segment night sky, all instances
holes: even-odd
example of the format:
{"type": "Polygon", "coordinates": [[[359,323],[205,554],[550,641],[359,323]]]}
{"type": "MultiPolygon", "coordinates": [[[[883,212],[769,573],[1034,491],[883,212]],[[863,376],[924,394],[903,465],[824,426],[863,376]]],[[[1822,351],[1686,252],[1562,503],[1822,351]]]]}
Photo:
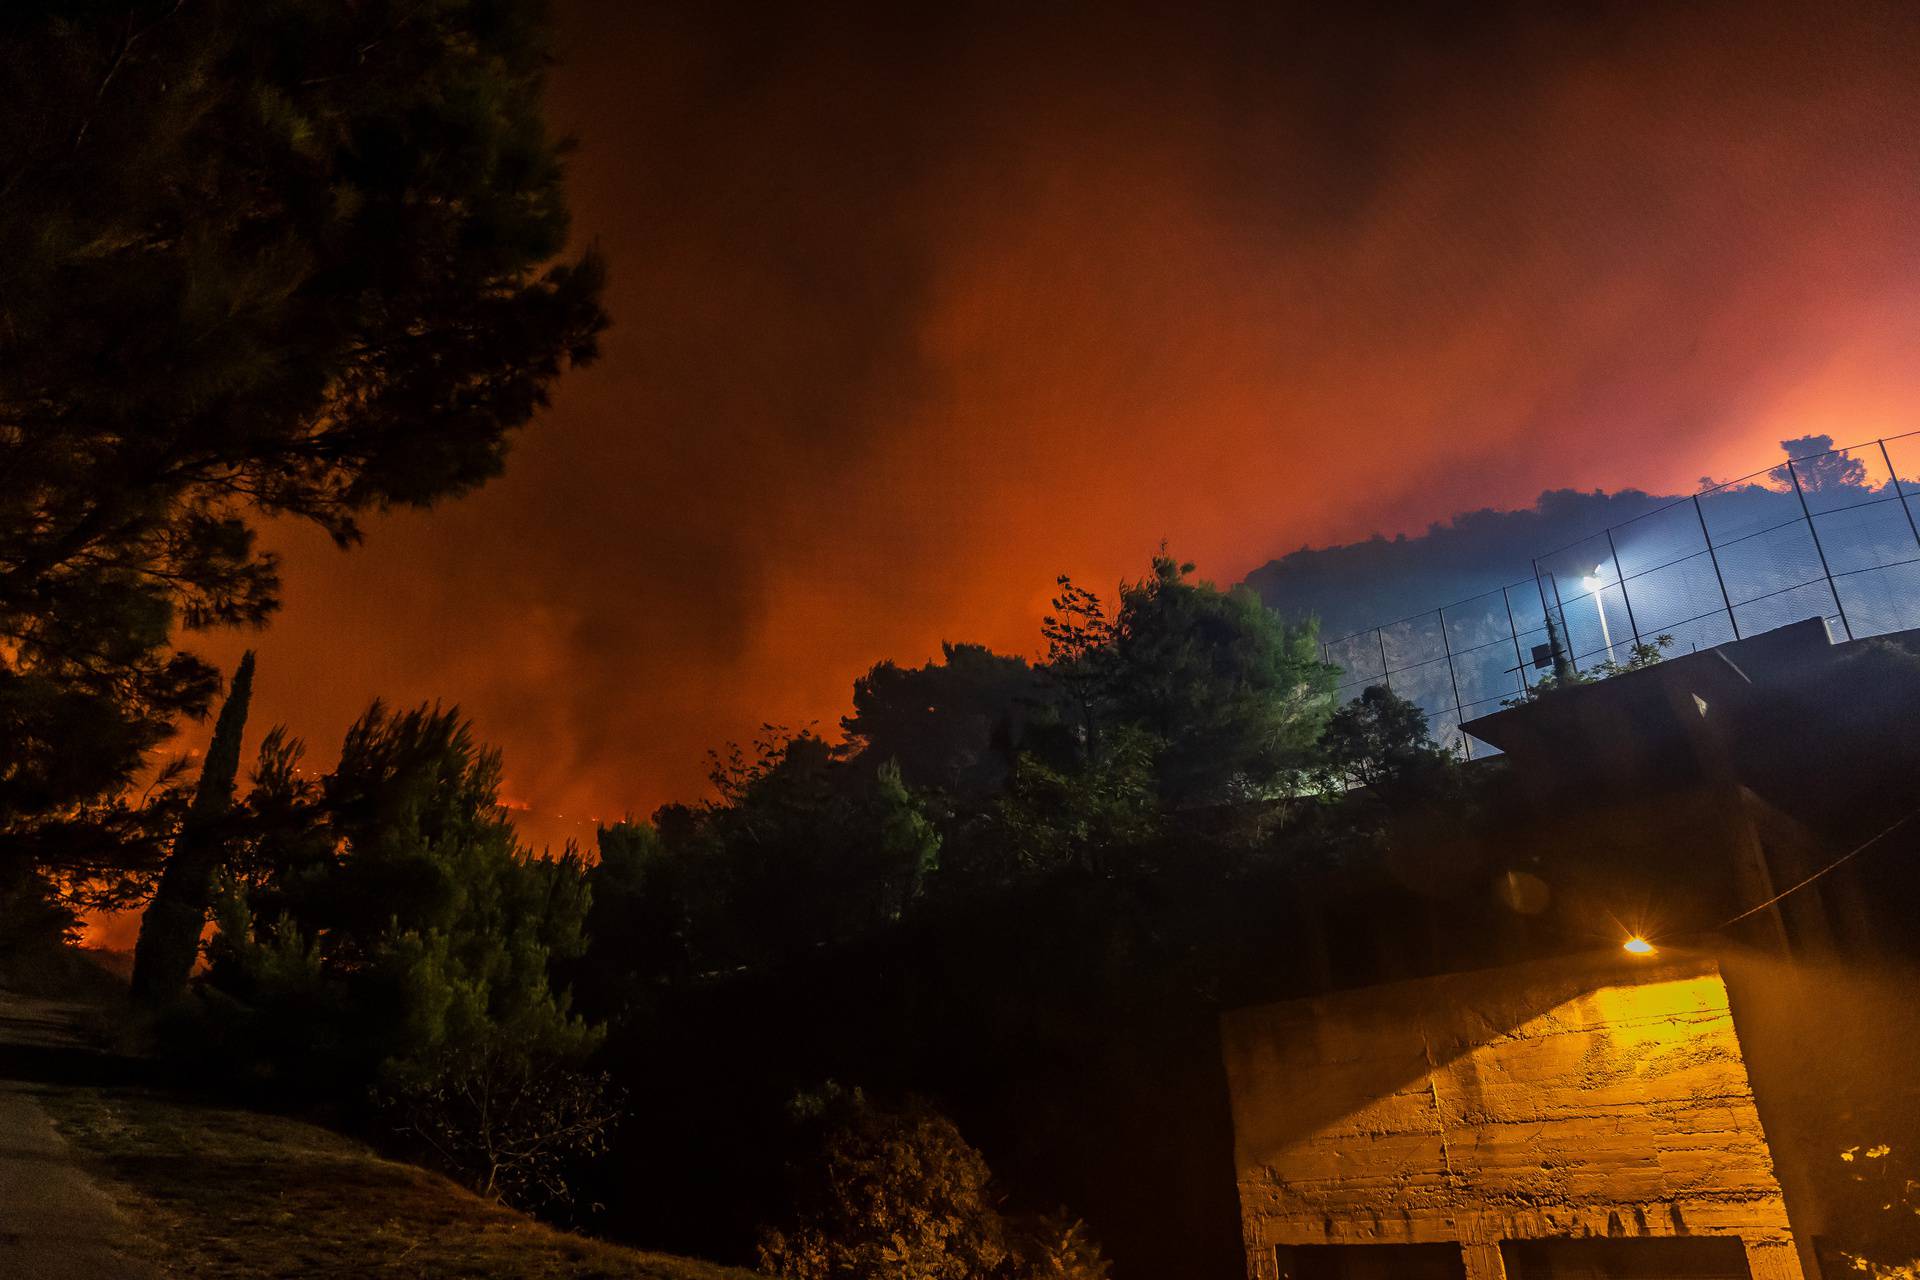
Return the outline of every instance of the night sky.
{"type": "Polygon", "coordinates": [[[286,608],[266,634],[190,641],[228,663],[247,642],[262,651],[251,734],[285,720],[329,766],[346,723],[372,698],[458,701],[506,754],[507,787],[535,841],[590,836],[592,821],[704,794],[704,750],[775,722],[835,727],[853,679],[879,657],[924,662],[946,637],[1030,653],[1057,572],[1102,588],[1139,573],[1161,539],[1224,583],[1297,546],[1414,529],[1463,507],[1524,505],[1547,485],[1678,488],[1766,464],[1781,437],[1827,431],[1844,442],[1920,427],[1920,5],[1531,5],[1559,16],[1386,5],[969,6],[645,4],[565,3],[553,118],[580,141],[571,169],[577,233],[611,258],[614,325],[598,365],[563,382],[555,408],[520,440],[504,480],[461,502],[372,522],[365,547],[346,555],[304,529],[270,530],[287,563],[286,608]]]}

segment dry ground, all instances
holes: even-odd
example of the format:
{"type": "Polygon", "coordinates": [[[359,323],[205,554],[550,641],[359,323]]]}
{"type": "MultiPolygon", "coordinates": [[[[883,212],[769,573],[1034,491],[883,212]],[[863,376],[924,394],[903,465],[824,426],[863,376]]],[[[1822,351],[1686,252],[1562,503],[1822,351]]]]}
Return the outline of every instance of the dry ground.
{"type": "Polygon", "coordinates": [[[750,1280],[750,1273],[665,1255],[635,1251],[558,1232],[475,1196],[444,1178],[379,1156],[361,1144],[296,1119],[206,1105],[138,1087],[54,1084],[36,1095],[85,1165],[155,1248],[154,1262],[169,1275],[205,1280],[275,1277],[489,1278],[499,1280],[600,1277],[609,1280],[750,1280]]]}

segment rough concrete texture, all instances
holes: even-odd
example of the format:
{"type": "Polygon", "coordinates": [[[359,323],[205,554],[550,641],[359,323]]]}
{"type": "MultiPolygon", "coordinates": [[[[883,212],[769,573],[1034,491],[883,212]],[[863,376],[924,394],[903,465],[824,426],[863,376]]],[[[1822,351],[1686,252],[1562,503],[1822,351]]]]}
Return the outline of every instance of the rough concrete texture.
{"type": "Polygon", "coordinates": [[[1710,960],[1620,962],[1609,955],[1401,983],[1236,1012],[1223,1020],[1223,1046],[1234,1115],[1237,1172],[1250,1277],[1277,1280],[1276,1245],[1459,1242],[1471,1280],[1503,1277],[1499,1241],[1515,1238],[1711,1234],[1741,1237],[1755,1280],[1802,1280],[1803,1273],[1719,972],[1710,960]]]}

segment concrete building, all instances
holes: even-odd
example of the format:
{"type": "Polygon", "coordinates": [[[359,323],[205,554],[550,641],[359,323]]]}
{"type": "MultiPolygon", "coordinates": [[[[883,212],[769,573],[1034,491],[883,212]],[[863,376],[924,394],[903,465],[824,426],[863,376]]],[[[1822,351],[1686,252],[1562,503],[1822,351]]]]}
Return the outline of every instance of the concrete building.
{"type": "Polygon", "coordinates": [[[1802,1280],[1803,1270],[1721,973],[1710,957],[1636,959],[1617,953],[1425,979],[1241,1011],[1224,1019],[1224,1055],[1233,1103],[1236,1165],[1250,1275],[1255,1280],[1321,1280],[1325,1277],[1492,1280],[1571,1276],[1751,1277],[1755,1280],[1802,1280]]]}
{"type": "Polygon", "coordinates": [[[1252,1280],[1533,1280],[1585,1277],[1802,1279],[1841,1274],[1826,1241],[1845,1193],[1840,1153],[1862,1131],[1920,1141],[1911,1063],[1920,1044],[1909,984],[1920,929],[1912,929],[1920,744],[1911,730],[1920,695],[1914,636],[1834,647],[1817,621],[1506,710],[1467,727],[1506,750],[1487,820],[1473,831],[1401,830],[1379,862],[1393,885],[1344,915],[1337,901],[1305,902],[1296,910],[1314,989],[1224,1016],[1221,1035],[1247,1271],[1252,1280]],[[1632,956],[1618,944],[1636,931],[1658,932],[1656,955],[1632,956]],[[1882,856],[1850,862],[1847,851],[1879,842],[1882,856]]]}

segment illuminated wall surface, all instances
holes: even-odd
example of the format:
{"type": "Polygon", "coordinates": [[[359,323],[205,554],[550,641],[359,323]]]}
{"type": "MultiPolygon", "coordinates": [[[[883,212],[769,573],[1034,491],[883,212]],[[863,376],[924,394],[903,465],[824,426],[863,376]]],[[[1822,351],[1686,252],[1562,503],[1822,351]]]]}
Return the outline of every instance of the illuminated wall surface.
{"type": "Polygon", "coordinates": [[[1408,982],[1237,1012],[1223,1021],[1223,1045],[1233,1104],[1237,1173],[1251,1277],[1464,1274],[1474,1280],[1510,1275],[1738,1275],[1741,1255],[1755,1280],[1801,1280],[1802,1271],[1721,976],[1711,961],[1578,960],[1408,982]],[[1367,1254],[1324,1246],[1458,1243],[1460,1251],[1390,1249],[1367,1254]],[[1685,1236],[1695,1243],[1608,1246],[1605,1241],[1685,1236]],[[1531,1248],[1518,1241],[1598,1237],[1598,1243],[1531,1248]],[[1733,1244],[1701,1237],[1738,1237],[1732,1270],[1722,1269],[1733,1244]],[[1540,1260],[1557,1249],[1554,1270],[1540,1260]]]}

